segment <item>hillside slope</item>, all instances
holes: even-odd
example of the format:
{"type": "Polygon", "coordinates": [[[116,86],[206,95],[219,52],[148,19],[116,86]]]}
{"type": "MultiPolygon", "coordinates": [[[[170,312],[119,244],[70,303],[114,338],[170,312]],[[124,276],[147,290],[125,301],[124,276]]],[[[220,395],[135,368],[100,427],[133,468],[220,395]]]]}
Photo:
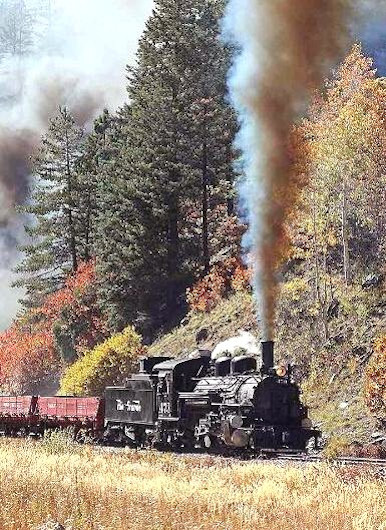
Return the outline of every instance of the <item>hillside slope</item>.
{"type": "MultiPolygon", "coordinates": [[[[368,290],[358,286],[347,288],[336,284],[334,309],[329,320],[329,340],[323,338],[311,290],[299,279],[288,282],[282,286],[281,299],[277,320],[276,359],[289,361],[296,365],[296,377],[302,384],[305,400],[311,408],[311,415],[326,435],[344,436],[352,441],[368,442],[377,425],[367,411],[362,394],[363,376],[367,363],[371,356],[373,339],[386,331],[386,294],[384,285],[368,290]]],[[[239,330],[247,330],[259,336],[258,324],[253,309],[252,295],[245,291],[231,295],[209,313],[192,313],[181,322],[180,326],[151,345],[149,351],[151,355],[165,355],[178,356],[192,351],[198,347],[211,349],[219,342],[237,334],[239,330]]]]}

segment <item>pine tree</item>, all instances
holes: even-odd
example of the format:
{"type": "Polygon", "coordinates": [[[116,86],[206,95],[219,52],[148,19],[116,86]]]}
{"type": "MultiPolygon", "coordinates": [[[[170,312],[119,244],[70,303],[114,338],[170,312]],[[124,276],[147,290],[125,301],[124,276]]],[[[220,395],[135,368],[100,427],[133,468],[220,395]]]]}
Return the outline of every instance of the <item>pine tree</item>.
{"type": "Polygon", "coordinates": [[[105,176],[99,182],[99,212],[96,249],[101,279],[101,296],[113,327],[120,329],[129,322],[137,324],[143,330],[161,326],[178,315],[182,294],[194,277],[209,266],[210,254],[209,209],[220,201],[227,202],[233,179],[231,146],[235,127],[232,112],[225,101],[226,72],[229,65],[229,53],[219,41],[219,19],[224,3],[205,0],[158,0],[145,32],[140,41],[137,66],[128,70],[130,103],[119,112],[112,138],[114,155],[105,168],[105,176]],[[222,186],[226,179],[231,184],[222,186]]]}
{"type": "Polygon", "coordinates": [[[83,225],[79,227],[79,237],[84,254],[84,256],[87,261],[94,256],[93,244],[95,235],[95,227],[99,204],[98,197],[98,184],[99,180],[105,178],[106,169],[105,167],[112,155],[109,138],[114,120],[106,108],[101,115],[94,121],[94,131],[86,138],[82,151],[82,155],[79,162],[78,167],[79,208],[82,213],[83,225]]]}
{"type": "Polygon", "coordinates": [[[201,12],[196,21],[189,62],[195,66],[191,71],[191,80],[187,83],[192,103],[186,110],[188,126],[187,135],[189,139],[187,150],[188,158],[186,162],[189,168],[197,172],[197,181],[195,185],[198,207],[201,212],[201,233],[199,251],[200,261],[197,265],[202,266],[204,275],[208,272],[215,250],[211,242],[216,228],[212,225],[211,218],[216,214],[215,210],[220,205],[226,203],[228,216],[233,214],[234,153],[233,143],[237,128],[236,117],[226,98],[227,89],[226,80],[230,66],[231,50],[223,46],[219,38],[220,29],[219,24],[224,8],[224,1],[198,2],[201,6],[201,12]]]}
{"type": "Polygon", "coordinates": [[[39,151],[34,160],[34,184],[30,204],[22,208],[22,212],[30,216],[31,222],[24,228],[31,242],[23,247],[24,259],[17,269],[20,278],[15,285],[26,287],[26,296],[25,303],[34,305],[41,301],[42,296],[59,288],[68,272],[77,270],[80,261],[86,257],[85,247],[81,240],[81,235],[84,225],[84,216],[81,210],[78,166],[82,153],[83,131],[75,123],[73,118],[66,108],[61,108],[57,116],[51,120],[48,132],[43,138],[39,151]]]}

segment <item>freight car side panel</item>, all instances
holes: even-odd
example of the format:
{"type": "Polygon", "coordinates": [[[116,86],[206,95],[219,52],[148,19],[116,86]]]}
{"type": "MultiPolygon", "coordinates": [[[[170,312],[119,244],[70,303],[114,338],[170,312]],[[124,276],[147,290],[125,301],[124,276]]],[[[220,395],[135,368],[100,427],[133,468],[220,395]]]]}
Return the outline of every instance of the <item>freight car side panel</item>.
{"type": "Polygon", "coordinates": [[[106,388],[106,400],[105,423],[128,423],[150,425],[154,423],[154,393],[150,385],[142,385],[137,381],[128,381],[127,387],[106,388]]]}
{"type": "Polygon", "coordinates": [[[34,414],[36,406],[37,398],[33,396],[0,396],[0,416],[26,416],[34,414]]]}
{"type": "Polygon", "coordinates": [[[64,419],[71,418],[75,418],[83,421],[87,419],[88,420],[96,421],[103,418],[104,406],[103,398],[93,397],[88,398],[72,397],[38,397],[37,408],[38,412],[41,417],[64,419]]]}

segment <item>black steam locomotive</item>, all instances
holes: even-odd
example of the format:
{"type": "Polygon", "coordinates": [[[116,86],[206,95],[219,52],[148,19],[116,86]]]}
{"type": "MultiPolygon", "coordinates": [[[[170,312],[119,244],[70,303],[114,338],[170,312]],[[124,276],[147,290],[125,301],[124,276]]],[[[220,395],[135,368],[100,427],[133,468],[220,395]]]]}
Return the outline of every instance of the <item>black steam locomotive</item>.
{"type": "Polygon", "coordinates": [[[281,366],[274,368],[273,342],[263,342],[261,368],[257,368],[257,359],[249,356],[240,356],[232,359],[225,357],[212,361],[210,352],[202,351],[193,358],[172,359],[165,357],[142,358],[140,365],[140,373],[130,377],[124,387],[111,387],[106,389],[105,414],[105,437],[110,440],[135,446],[154,446],[162,448],[184,448],[188,450],[199,447],[221,452],[228,448],[258,452],[291,451],[304,451],[309,440],[314,438],[316,447],[320,432],[312,428],[312,423],[308,416],[306,407],[301,404],[299,387],[291,380],[291,370],[281,366]]]}

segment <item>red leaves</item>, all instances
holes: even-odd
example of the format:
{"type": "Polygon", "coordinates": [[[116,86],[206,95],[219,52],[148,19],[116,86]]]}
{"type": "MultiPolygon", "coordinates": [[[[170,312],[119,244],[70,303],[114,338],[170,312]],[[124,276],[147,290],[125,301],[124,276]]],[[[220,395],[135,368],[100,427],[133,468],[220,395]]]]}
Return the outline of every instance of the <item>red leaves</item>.
{"type": "Polygon", "coordinates": [[[37,324],[29,323],[22,321],[17,321],[6,331],[0,335],[0,362],[1,368],[0,377],[1,385],[6,391],[13,392],[22,392],[29,383],[34,383],[38,380],[41,380],[46,375],[52,372],[56,362],[54,351],[54,341],[52,332],[49,328],[45,329],[41,322],[37,324]]]}
{"type": "Polygon", "coordinates": [[[48,297],[42,307],[36,310],[37,314],[43,316],[53,324],[58,321],[64,320],[64,324],[76,324],[76,322],[83,322],[83,332],[78,341],[77,350],[82,351],[94,346],[97,341],[107,333],[107,329],[96,305],[96,300],[93,288],[96,282],[95,265],[94,261],[90,261],[79,266],[76,274],[69,276],[63,289],[59,290],[48,297]]]}
{"type": "Polygon", "coordinates": [[[250,284],[251,273],[242,263],[238,258],[229,258],[223,262],[214,266],[208,275],[195,284],[192,288],[187,290],[187,300],[191,310],[201,312],[209,312],[224,298],[232,292],[247,289],[250,284]]]}
{"type": "Polygon", "coordinates": [[[234,291],[241,291],[245,290],[249,288],[251,284],[251,277],[252,273],[250,269],[248,269],[242,264],[240,260],[236,260],[234,259],[236,263],[233,272],[231,279],[231,286],[234,291]]]}
{"type": "Polygon", "coordinates": [[[33,311],[37,314],[43,315],[48,318],[56,318],[60,312],[64,307],[68,306],[81,308],[80,300],[82,296],[95,281],[95,263],[92,261],[79,265],[77,273],[68,277],[64,287],[60,290],[47,297],[42,307],[33,311]]]}
{"type": "Polygon", "coordinates": [[[87,348],[94,346],[97,341],[106,334],[107,330],[97,307],[93,287],[95,283],[95,262],[89,262],[81,265],[76,274],[69,277],[62,289],[49,296],[41,307],[33,309],[23,315],[6,331],[0,335],[0,383],[7,391],[22,392],[32,388],[39,388],[46,379],[58,374],[61,367],[61,360],[56,347],[54,332],[54,327],[58,322],[69,327],[77,327],[82,330],[76,337],[76,350],[80,352],[87,348]]]}

